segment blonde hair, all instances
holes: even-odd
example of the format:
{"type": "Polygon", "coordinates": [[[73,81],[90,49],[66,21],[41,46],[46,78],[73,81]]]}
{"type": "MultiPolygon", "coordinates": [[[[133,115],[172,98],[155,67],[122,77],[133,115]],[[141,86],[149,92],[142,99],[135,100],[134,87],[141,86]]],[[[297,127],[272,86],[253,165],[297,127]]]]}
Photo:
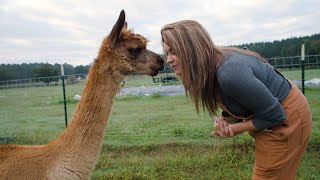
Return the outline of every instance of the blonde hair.
{"type": "MultiPolygon", "coordinates": [[[[191,97],[195,105],[197,111],[199,114],[199,107],[201,104],[203,111],[207,110],[211,116],[215,115],[218,108],[218,103],[221,103],[221,95],[218,84],[216,74],[218,67],[222,61],[228,59],[222,57],[234,52],[254,56],[267,63],[267,60],[255,52],[250,50],[231,47],[221,48],[216,47],[212,41],[208,33],[202,25],[195,21],[191,20],[184,20],[165,25],[161,30],[162,44],[165,43],[171,47],[180,61],[181,79],[186,91],[186,95],[191,97]]],[[[165,52],[164,54],[165,58],[167,59],[165,52]]]]}
{"type": "Polygon", "coordinates": [[[216,47],[212,41],[207,31],[198,22],[191,20],[185,20],[165,25],[161,30],[162,42],[167,44],[173,49],[180,61],[181,77],[180,77],[185,89],[187,96],[190,96],[194,103],[198,114],[200,104],[205,112],[206,108],[211,116],[216,114],[218,100],[220,95],[216,77],[217,64],[221,59],[221,50],[216,47]]]}

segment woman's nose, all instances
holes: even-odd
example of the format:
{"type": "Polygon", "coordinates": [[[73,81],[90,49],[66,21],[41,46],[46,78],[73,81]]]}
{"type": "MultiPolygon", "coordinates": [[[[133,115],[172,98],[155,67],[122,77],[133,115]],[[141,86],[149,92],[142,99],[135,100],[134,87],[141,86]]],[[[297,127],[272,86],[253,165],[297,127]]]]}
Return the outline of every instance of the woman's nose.
{"type": "Polygon", "coordinates": [[[168,55],[167,58],[167,63],[169,63],[173,62],[173,59],[171,55],[168,55]]]}

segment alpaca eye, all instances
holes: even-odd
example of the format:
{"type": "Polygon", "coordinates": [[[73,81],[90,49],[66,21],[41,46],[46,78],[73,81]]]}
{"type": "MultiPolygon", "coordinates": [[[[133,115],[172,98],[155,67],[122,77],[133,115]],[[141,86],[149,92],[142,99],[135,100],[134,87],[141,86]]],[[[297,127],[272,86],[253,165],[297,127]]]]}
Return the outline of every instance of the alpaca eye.
{"type": "Polygon", "coordinates": [[[142,49],[143,48],[138,47],[136,48],[131,48],[128,50],[130,54],[134,55],[135,56],[139,55],[141,53],[142,49]]]}

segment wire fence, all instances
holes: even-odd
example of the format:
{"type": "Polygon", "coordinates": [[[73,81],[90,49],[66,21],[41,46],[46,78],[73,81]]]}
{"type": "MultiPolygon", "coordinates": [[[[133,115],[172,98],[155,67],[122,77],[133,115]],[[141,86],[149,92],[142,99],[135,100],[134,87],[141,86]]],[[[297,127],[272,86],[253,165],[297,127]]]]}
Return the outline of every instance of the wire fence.
{"type": "MultiPolygon", "coordinates": [[[[301,56],[291,56],[289,57],[285,57],[271,58],[267,58],[268,62],[275,67],[279,69],[284,69],[282,70],[289,69],[300,69],[301,67],[301,56]]],[[[319,69],[320,67],[320,55],[307,55],[309,56],[305,56],[305,63],[304,63],[308,68],[309,69],[319,69]]]]}
{"type": "MultiPolygon", "coordinates": [[[[121,91],[116,99],[112,113],[109,122],[105,140],[106,144],[126,144],[184,142],[188,142],[209,143],[222,141],[227,142],[232,140],[222,140],[211,136],[210,133],[213,129],[213,124],[208,114],[203,113],[197,114],[191,102],[183,94],[175,96],[163,96],[159,93],[155,93],[142,96],[121,95],[121,91]]],[[[61,76],[50,77],[4,81],[0,81],[0,143],[6,141],[12,137],[26,137],[30,139],[42,139],[46,141],[53,139],[65,129],[65,121],[63,103],[64,103],[61,76]]],[[[74,74],[76,75],[65,76],[65,84],[68,120],[70,124],[73,114],[82,92],[86,79],[87,74],[74,74]]],[[[301,83],[301,65],[300,56],[291,57],[269,58],[269,63],[278,69],[297,84],[301,83]]],[[[164,86],[170,87],[172,84],[179,85],[180,82],[175,79],[173,83],[170,81],[155,81],[152,77],[140,75],[140,76],[127,76],[125,82],[123,89],[129,88],[158,86],[157,88],[164,86]]],[[[320,79],[320,55],[314,55],[310,56],[306,56],[305,65],[305,72],[306,82],[316,79],[320,79]]],[[[167,71],[162,73],[162,77],[172,75],[167,71]]],[[[320,94],[320,86],[315,86],[318,90],[320,94]]]]}

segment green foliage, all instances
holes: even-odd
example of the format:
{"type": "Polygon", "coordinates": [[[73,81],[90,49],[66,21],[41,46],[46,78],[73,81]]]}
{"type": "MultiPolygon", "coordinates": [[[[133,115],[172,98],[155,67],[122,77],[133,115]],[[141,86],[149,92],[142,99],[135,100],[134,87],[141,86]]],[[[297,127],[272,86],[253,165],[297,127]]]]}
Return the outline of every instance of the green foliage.
{"type": "Polygon", "coordinates": [[[8,79],[12,79],[14,76],[14,74],[7,69],[6,69],[1,66],[0,67],[0,81],[3,81],[8,79]]]}
{"type": "MultiPolygon", "coordinates": [[[[40,77],[48,77],[49,74],[56,74],[54,76],[60,75],[60,71],[61,65],[57,63],[53,65],[48,63],[32,63],[28,64],[24,63],[22,64],[0,64],[0,81],[16,79],[24,79],[40,77]],[[41,71],[47,68],[48,68],[49,72],[34,72],[37,71],[41,71]],[[52,69],[54,69],[54,73],[52,71],[52,69]]],[[[63,63],[65,75],[80,74],[87,74],[89,70],[90,66],[88,65],[84,66],[82,65],[74,67],[72,65],[65,63],[64,65],[63,63]]]]}
{"type": "MultiPolygon", "coordinates": [[[[75,74],[75,71],[73,66],[69,64],[65,63],[63,65],[64,70],[64,74],[66,75],[70,75],[75,74]]],[[[54,64],[54,68],[55,67],[60,70],[59,71],[60,73],[61,65],[62,64],[56,64],[58,63],[54,64]]]]}
{"type": "Polygon", "coordinates": [[[281,41],[277,40],[276,40],[272,42],[263,42],[244,44],[240,45],[236,45],[236,47],[246,47],[251,50],[255,51],[259,53],[263,56],[267,58],[278,57],[299,56],[301,53],[301,46],[304,42],[306,51],[305,54],[308,55],[315,55],[320,54],[320,34],[313,34],[315,35],[300,37],[295,37],[287,39],[282,39],[281,41]]]}
{"type": "Polygon", "coordinates": [[[89,71],[90,66],[89,65],[83,66],[84,65],[79,65],[80,66],[76,66],[74,69],[74,73],[77,74],[87,74],[89,71]]]}
{"type": "Polygon", "coordinates": [[[30,64],[22,63],[24,64],[0,64],[0,79],[1,81],[13,79],[24,79],[28,78],[35,77],[35,74],[33,73],[33,69],[41,64],[37,63],[36,63],[32,65],[30,64]]]}
{"type": "Polygon", "coordinates": [[[36,77],[48,77],[39,79],[45,83],[51,83],[49,82],[54,81],[58,82],[59,78],[57,77],[51,77],[54,76],[58,76],[60,71],[57,68],[50,64],[43,64],[38,67],[34,69],[33,70],[33,71],[36,75],[36,77]]]}

